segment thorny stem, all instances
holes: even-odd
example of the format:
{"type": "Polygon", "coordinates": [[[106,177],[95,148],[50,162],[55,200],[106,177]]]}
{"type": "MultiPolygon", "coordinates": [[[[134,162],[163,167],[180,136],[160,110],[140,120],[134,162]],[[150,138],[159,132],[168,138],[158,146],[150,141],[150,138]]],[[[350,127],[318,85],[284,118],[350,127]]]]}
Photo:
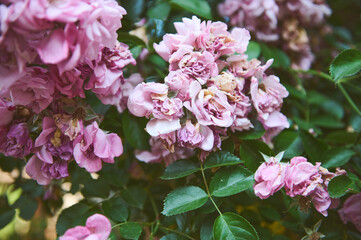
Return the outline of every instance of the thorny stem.
{"type": "Polygon", "coordinates": [[[213,204],[220,215],[222,215],[222,214],[217,205],[214,201],[210,193],[207,182],[205,177],[203,163],[201,163],[201,170],[202,176],[206,189],[207,194],[213,204]]]}

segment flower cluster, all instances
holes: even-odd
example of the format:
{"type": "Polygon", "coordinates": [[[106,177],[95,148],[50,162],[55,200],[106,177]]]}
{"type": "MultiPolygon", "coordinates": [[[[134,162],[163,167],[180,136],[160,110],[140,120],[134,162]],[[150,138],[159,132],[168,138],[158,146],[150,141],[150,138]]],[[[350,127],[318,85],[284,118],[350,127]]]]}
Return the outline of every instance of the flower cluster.
{"type": "Polygon", "coordinates": [[[100,129],[94,117],[89,119],[90,109],[80,99],[85,97],[85,90],[91,90],[104,104],[115,105],[121,113],[125,109],[128,97],[136,84],[144,80],[137,74],[131,75],[127,80],[123,75],[123,68],[129,64],[136,65],[127,45],[118,42],[116,32],[121,26],[121,20],[126,11],[114,0],[71,0],[59,1],[37,0],[21,0],[19,1],[6,1],[0,5],[0,76],[0,112],[2,116],[0,123],[0,152],[8,156],[20,158],[33,154],[26,165],[26,172],[40,184],[49,184],[52,179],[59,179],[68,176],[68,163],[73,160],[89,172],[99,171],[102,167],[102,162],[114,163],[114,158],[122,154],[122,142],[116,134],[108,134],[100,129]]]}
{"type": "Polygon", "coordinates": [[[111,224],[109,220],[104,216],[100,214],[94,214],[88,218],[86,222],[86,226],[78,226],[68,229],[65,233],[65,234],[59,237],[59,240],[83,240],[87,239],[102,240],[107,240],[111,232],[111,224]]]}
{"type": "Polygon", "coordinates": [[[219,13],[223,16],[229,17],[230,25],[245,27],[255,34],[256,38],[261,41],[276,42],[288,52],[290,53],[294,61],[293,68],[300,68],[305,70],[309,69],[314,58],[310,45],[309,34],[305,31],[311,27],[320,26],[324,21],[325,17],[331,15],[331,9],[326,5],[325,1],[311,0],[294,0],[290,1],[278,0],[226,0],[218,6],[219,13]]]}
{"type": "Polygon", "coordinates": [[[328,193],[327,188],[328,184],[332,178],[338,175],[347,174],[344,170],[337,169],[336,173],[332,173],[320,166],[318,162],[314,165],[308,162],[306,158],[300,156],[292,158],[289,163],[280,163],[281,157],[277,158],[277,156],[268,158],[266,160],[257,170],[255,174],[255,178],[254,191],[257,196],[262,199],[266,199],[284,187],[287,195],[291,197],[295,197],[299,196],[300,198],[301,207],[308,207],[312,202],[317,211],[327,217],[327,210],[331,205],[331,199],[328,193]]]}
{"type": "Polygon", "coordinates": [[[288,96],[288,92],[281,84],[279,78],[273,75],[268,76],[264,71],[271,65],[272,59],[263,65],[256,59],[248,60],[245,54],[250,38],[250,34],[246,29],[234,28],[231,32],[227,31],[227,24],[220,22],[202,21],[196,17],[191,19],[183,18],[183,22],[175,22],[177,34],[166,34],[160,44],[154,44],[155,51],[165,60],[169,62],[169,74],[165,78],[164,83],[142,83],[136,86],[128,101],[128,109],[133,115],[150,119],[146,127],[147,132],[151,135],[152,152],[138,152],[138,159],[149,162],[152,158],[158,160],[160,155],[168,155],[152,145],[161,143],[168,149],[173,159],[184,155],[184,148],[193,149],[198,148],[202,150],[203,156],[208,152],[219,149],[221,144],[221,137],[226,137],[228,128],[232,131],[241,131],[253,128],[252,119],[256,119],[261,122],[267,131],[264,140],[268,141],[283,129],[289,127],[287,119],[280,111],[284,98],[288,96]]]}
{"type": "Polygon", "coordinates": [[[129,64],[135,65],[135,61],[126,45],[117,41],[117,31],[121,26],[121,20],[126,11],[114,0],[79,0],[73,1],[21,0],[19,1],[5,1],[9,3],[0,5],[1,26],[0,43],[0,73],[2,77],[0,81],[0,92],[2,98],[9,97],[14,105],[23,105],[38,113],[45,109],[52,101],[55,94],[61,94],[71,98],[78,97],[85,98],[84,90],[92,90],[104,104],[114,105],[118,107],[119,111],[123,110],[126,99],[121,88],[129,82],[124,78],[122,69],[129,64]]]}

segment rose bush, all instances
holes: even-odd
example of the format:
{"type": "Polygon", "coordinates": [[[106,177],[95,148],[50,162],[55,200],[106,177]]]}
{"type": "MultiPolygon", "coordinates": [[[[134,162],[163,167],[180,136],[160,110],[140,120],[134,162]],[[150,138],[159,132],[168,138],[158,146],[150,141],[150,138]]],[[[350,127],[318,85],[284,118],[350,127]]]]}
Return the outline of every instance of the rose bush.
{"type": "Polygon", "coordinates": [[[351,0],[341,2],[308,0],[279,0],[255,1],[245,0],[133,0],[129,1],[103,0],[2,0],[0,7],[0,239],[186,239],[361,239],[360,225],[361,157],[361,101],[359,97],[361,61],[359,26],[348,24],[359,20],[360,4],[351,0]]]}

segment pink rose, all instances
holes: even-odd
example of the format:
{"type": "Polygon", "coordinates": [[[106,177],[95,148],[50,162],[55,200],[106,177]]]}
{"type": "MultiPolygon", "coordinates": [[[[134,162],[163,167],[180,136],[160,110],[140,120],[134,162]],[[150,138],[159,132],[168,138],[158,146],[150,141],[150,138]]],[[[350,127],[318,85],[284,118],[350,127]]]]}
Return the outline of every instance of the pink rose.
{"type": "Polygon", "coordinates": [[[0,127],[4,127],[11,123],[12,119],[13,121],[14,110],[15,110],[14,106],[12,106],[11,102],[5,100],[1,98],[0,99],[0,117],[1,115],[0,122],[0,127]]]}
{"type": "Polygon", "coordinates": [[[107,240],[111,232],[111,224],[109,220],[104,216],[100,214],[94,214],[88,218],[86,222],[86,226],[78,226],[68,229],[65,233],[65,234],[59,237],[59,240],[84,240],[88,239],[95,240],[107,240]]]}
{"type": "Polygon", "coordinates": [[[258,168],[255,174],[255,180],[254,189],[255,195],[262,199],[265,199],[272,195],[283,187],[285,183],[285,165],[281,163],[275,158],[271,157],[258,168]]]}
{"type": "Polygon", "coordinates": [[[84,130],[84,135],[75,140],[74,151],[74,157],[79,166],[85,168],[89,172],[96,172],[102,169],[102,161],[109,163],[114,163],[114,157],[120,156],[123,152],[123,148],[121,140],[117,135],[113,133],[109,134],[104,133],[100,128],[99,130],[98,124],[94,121],[92,124],[87,126],[84,130]]]}
{"type": "Polygon", "coordinates": [[[152,114],[156,119],[166,119],[171,121],[183,115],[182,106],[182,101],[177,98],[167,98],[168,90],[168,86],[164,84],[158,83],[142,83],[137,86],[129,97],[128,100],[128,108],[131,113],[136,116],[141,117],[145,117],[149,118],[152,114]]]}
{"type": "Polygon", "coordinates": [[[194,151],[190,149],[186,148],[176,147],[175,148],[173,152],[171,152],[164,146],[163,141],[160,137],[151,137],[149,142],[152,150],[148,151],[136,150],[135,153],[136,158],[140,161],[148,163],[159,163],[163,161],[164,161],[166,165],[168,165],[173,162],[180,159],[185,159],[191,157],[194,153],[194,151]]]}
{"type": "Polygon", "coordinates": [[[280,82],[279,78],[273,75],[269,76],[263,76],[261,83],[259,81],[256,77],[252,77],[251,82],[251,91],[250,89],[253,104],[258,113],[260,118],[266,121],[271,113],[280,111],[283,102],[283,98],[288,97],[288,92],[284,86],[280,82]]]}
{"type": "Polygon", "coordinates": [[[209,151],[213,148],[214,141],[214,137],[213,132],[208,126],[204,126],[197,123],[195,125],[190,121],[192,120],[187,120],[185,126],[177,131],[177,137],[178,145],[182,147],[193,148],[200,147],[202,150],[209,151]]]}
{"type": "Polygon", "coordinates": [[[227,98],[223,91],[221,91],[214,87],[211,87],[206,89],[202,89],[200,84],[195,80],[190,86],[190,96],[191,100],[184,103],[185,107],[194,114],[200,124],[205,125],[213,125],[221,127],[227,127],[231,126],[234,120],[234,110],[232,106],[228,103],[227,98]]]}
{"type": "Polygon", "coordinates": [[[68,171],[68,162],[60,159],[55,160],[51,163],[44,162],[44,161],[37,157],[40,154],[36,154],[30,158],[25,167],[26,172],[32,179],[36,180],[38,184],[43,185],[49,185],[53,178],[54,179],[60,179],[69,176],[68,171]]]}
{"type": "Polygon", "coordinates": [[[129,76],[129,78],[125,79],[124,78],[124,82],[121,87],[122,94],[121,97],[120,102],[116,105],[118,112],[122,113],[127,107],[127,104],[129,96],[131,95],[136,86],[144,81],[144,80],[140,74],[138,73],[134,73],[129,76]]]}
{"type": "Polygon", "coordinates": [[[32,151],[33,146],[33,142],[29,135],[29,131],[26,123],[18,123],[20,124],[16,124],[12,125],[7,133],[5,138],[3,138],[0,144],[0,151],[4,153],[6,156],[10,156],[18,158],[22,158],[27,155],[32,151]]]}
{"type": "Polygon", "coordinates": [[[192,81],[189,76],[185,74],[180,70],[175,70],[177,71],[170,71],[170,72],[167,77],[164,78],[165,83],[169,86],[169,90],[172,91],[176,91],[177,93],[176,97],[182,100],[182,101],[189,100],[189,87],[192,81]]]}
{"type": "Polygon", "coordinates": [[[170,62],[170,71],[173,71],[179,69],[185,74],[199,81],[201,85],[205,84],[210,77],[218,76],[218,68],[214,58],[212,54],[206,51],[202,53],[198,52],[192,52],[183,56],[177,64],[170,62]]]}
{"type": "Polygon", "coordinates": [[[59,75],[59,71],[56,67],[52,67],[51,69],[50,67],[50,75],[55,81],[55,87],[59,92],[63,94],[69,98],[73,98],[77,96],[82,97],[80,98],[85,98],[83,87],[84,80],[81,76],[81,72],[77,69],[75,68],[69,71],[64,72],[62,75],[59,75]]]}
{"type": "Polygon", "coordinates": [[[354,194],[347,198],[342,207],[338,212],[342,221],[343,221],[345,225],[347,222],[352,222],[360,233],[361,231],[361,193],[357,193],[359,194],[354,194]]]}
{"type": "Polygon", "coordinates": [[[47,107],[51,103],[53,99],[54,89],[54,84],[48,73],[46,69],[38,67],[31,67],[26,69],[27,72],[26,75],[14,83],[9,89],[9,93],[12,101],[14,105],[22,105],[27,107],[31,109],[38,114],[47,107]]]}
{"type": "Polygon", "coordinates": [[[317,185],[317,186],[311,194],[309,195],[316,210],[326,217],[328,216],[327,209],[331,206],[331,202],[332,202],[326,187],[321,185],[317,185]]]}
{"type": "Polygon", "coordinates": [[[318,184],[324,183],[319,172],[320,163],[316,163],[316,165],[309,163],[306,158],[302,157],[293,157],[287,165],[285,171],[285,187],[287,195],[294,197],[298,195],[307,196],[313,191],[314,191],[318,184]]]}
{"type": "Polygon", "coordinates": [[[42,127],[42,131],[39,135],[35,141],[35,147],[39,149],[36,153],[37,157],[42,161],[49,164],[53,164],[55,159],[58,158],[63,160],[68,161],[72,158],[73,153],[73,149],[72,142],[69,137],[64,134],[57,126],[55,122],[52,118],[48,117],[44,117],[42,127]]]}

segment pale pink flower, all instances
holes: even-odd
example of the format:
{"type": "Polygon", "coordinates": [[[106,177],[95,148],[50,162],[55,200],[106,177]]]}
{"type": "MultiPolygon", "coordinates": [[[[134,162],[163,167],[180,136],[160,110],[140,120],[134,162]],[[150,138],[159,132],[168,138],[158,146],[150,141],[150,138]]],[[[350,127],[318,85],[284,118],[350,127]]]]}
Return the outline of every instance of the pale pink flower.
{"type": "Polygon", "coordinates": [[[156,119],[166,119],[170,121],[178,118],[183,115],[182,106],[182,101],[177,98],[168,98],[168,86],[164,84],[158,83],[142,83],[137,86],[129,97],[128,100],[128,108],[131,113],[136,116],[141,117],[145,117],[149,118],[152,114],[156,119]]]}
{"type": "Polygon", "coordinates": [[[20,105],[28,107],[36,113],[39,113],[46,108],[52,102],[53,98],[54,88],[54,84],[53,80],[49,78],[48,70],[38,67],[30,67],[26,69],[26,75],[14,83],[9,89],[9,94],[14,105],[20,105]]]}
{"type": "MultiPolygon", "coordinates": [[[[284,86],[280,83],[279,78],[273,75],[269,76],[264,76],[260,84],[258,78],[252,76],[251,83],[251,87],[250,91],[253,104],[258,113],[258,116],[265,126],[270,127],[268,128],[275,127],[277,124],[273,121],[278,118],[281,113],[277,113],[277,116],[270,116],[273,114],[280,111],[283,102],[283,98],[288,97],[288,92],[284,86]]],[[[284,121],[282,121],[284,126],[286,127],[290,126],[284,121]]]]}
{"type": "Polygon", "coordinates": [[[190,96],[191,100],[184,103],[185,107],[194,114],[200,124],[205,125],[213,125],[221,127],[227,127],[231,126],[234,120],[234,111],[233,107],[229,104],[227,100],[227,96],[221,91],[214,87],[211,87],[206,89],[202,89],[200,85],[196,80],[190,86],[190,96]]]}
{"type": "Polygon", "coordinates": [[[349,222],[353,223],[356,228],[360,233],[361,231],[361,193],[357,193],[359,194],[354,194],[347,198],[342,207],[338,212],[342,221],[343,221],[345,225],[348,221],[349,222]]]}
{"type": "Polygon", "coordinates": [[[271,157],[258,168],[255,174],[255,183],[253,187],[254,189],[255,195],[262,199],[265,199],[272,195],[283,187],[285,183],[285,165],[275,158],[271,157]]]}
{"type": "Polygon", "coordinates": [[[68,229],[63,235],[59,237],[59,240],[107,240],[111,232],[111,224],[109,220],[104,216],[100,214],[94,214],[88,218],[86,222],[86,226],[78,226],[68,229]]]}
{"type": "Polygon", "coordinates": [[[194,148],[198,147],[206,151],[210,151],[213,147],[214,142],[214,138],[213,131],[207,126],[200,125],[199,123],[194,124],[190,121],[192,120],[187,120],[185,125],[180,129],[177,132],[177,141],[179,146],[184,147],[190,148],[194,148]]]}
{"type": "Polygon", "coordinates": [[[96,172],[102,169],[102,161],[109,163],[114,163],[114,157],[120,156],[123,152],[123,146],[120,138],[115,133],[107,134],[100,129],[95,121],[92,124],[87,126],[84,130],[83,135],[75,140],[74,147],[74,157],[79,166],[85,168],[89,172],[96,172]]]}
{"type": "Polygon", "coordinates": [[[53,66],[50,69],[50,74],[51,78],[55,80],[55,88],[61,93],[69,98],[73,98],[78,96],[82,98],[85,98],[83,87],[84,80],[81,76],[81,72],[77,69],[75,68],[69,71],[64,72],[62,75],[59,75],[59,71],[58,71],[57,67],[53,66]]]}
{"type": "Polygon", "coordinates": [[[189,100],[189,87],[192,81],[192,80],[189,76],[185,74],[180,70],[175,70],[177,71],[170,71],[167,77],[166,76],[164,80],[165,82],[169,87],[169,91],[176,91],[176,97],[182,100],[182,101],[189,100]]]}
{"type": "Polygon", "coordinates": [[[173,162],[180,159],[186,159],[190,157],[195,153],[192,149],[176,147],[175,148],[173,152],[171,152],[165,147],[164,146],[163,141],[161,138],[157,137],[152,137],[151,136],[149,144],[150,143],[151,151],[135,150],[135,155],[138,160],[143,162],[150,163],[159,163],[163,161],[164,161],[166,165],[168,165],[173,162]]]}
{"type": "Polygon", "coordinates": [[[129,76],[129,78],[124,79],[124,83],[122,84],[121,89],[122,92],[120,102],[116,106],[118,110],[118,112],[122,113],[127,107],[127,104],[129,96],[131,95],[136,86],[144,81],[144,80],[140,74],[138,73],[134,73],[129,76]]]}
{"type": "Polygon", "coordinates": [[[319,172],[320,163],[316,163],[316,165],[309,163],[306,158],[302,157],[293,157],[287,165],[285,171],[285,187],[287,195],[294,197],[298,195],[307,196],[311,194],[315,189],[318,185],[324,183],[319,172]]]}
{"type": "Polygon", "coordinates": [[[326,217],[328,216],[327,209],[330,208],[332,202],[326,187],[321,185],[317,185],[313,192],[309,195],[316,210],[326,217]]]}
{"type": "Polygon", "coordinates": [[[184,55],[177,64],[170,62],[170,71],[173,71],[179,69],[185,74],[192,78],[198,80],[202,85],[205,84],[210,77],[218,76],[218,68],[213,55],[206,51],[202,53],[198,52],[193,52],[189,54],[184,55]]]}

